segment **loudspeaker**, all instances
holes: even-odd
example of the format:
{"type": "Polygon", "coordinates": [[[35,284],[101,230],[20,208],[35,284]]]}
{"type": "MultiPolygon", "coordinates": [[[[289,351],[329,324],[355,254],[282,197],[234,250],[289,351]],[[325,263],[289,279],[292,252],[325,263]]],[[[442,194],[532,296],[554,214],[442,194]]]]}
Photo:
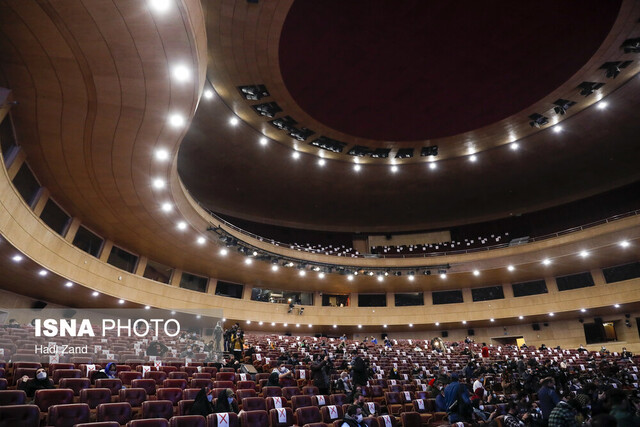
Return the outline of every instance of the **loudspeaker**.
{"type": "Polygon", "coordinates": [[[533,325],[532,323],[532,329],[536,331],[539,331],[541,329],[539,324],[538,323],[534,323],[533,325]]]}
{"type": "Polygon", "coordinates": [[[320,333],[316,333],[315,336],[317,338],[321,338],[322,336],[322,334],[320,333]]]}
{"type": "Polygon", "coordinates": [[[597,318],[594,318],[594,323],[601,326],[603,325],[603,319],[599,317],[595,317],[597,318]]]}
{"type": "Polygon", "coordinates": [[[63,312],[63,317],[68,319],[74,317],[77,313],[77,311],[73,309],[65,309],[63,312]]]}
{"type": "Polygon", "coordinates": [[[543,325],[544,327],[548,327],[550,325],[546,322],[544,322],[543,325]]]}
{"type": "Polygon", "coordinates": [[[247,364],[242,364],[240,370],[241,373],[252,374],[250,375],[255,375],[257,374],[257,370],[256,369],[253,365],[247,364]]]}
{"type": "Polygon", "coordinates": [[[47,305],[47,303],[42,301],[34,301],[32,304],[31,308],[35,310],[44,309],[47,305]]]}
{"type": "Polygon", "coordinates": [[[448,331],[442,331],[441,334],[442,337],[444,338],[448,337],[448,331]]]}
{"type": "Polygon", "coordinates": [[[474,336],[475,334],[475,333],[474,329],[468,329],[467,334],[469,336],[474,336]]]}
{"type": "Polygon", "coordinates": [[[292,336],[291,332],[287,332],[286,331],[285,336],[291,337],[289,336],[292,336]]]}

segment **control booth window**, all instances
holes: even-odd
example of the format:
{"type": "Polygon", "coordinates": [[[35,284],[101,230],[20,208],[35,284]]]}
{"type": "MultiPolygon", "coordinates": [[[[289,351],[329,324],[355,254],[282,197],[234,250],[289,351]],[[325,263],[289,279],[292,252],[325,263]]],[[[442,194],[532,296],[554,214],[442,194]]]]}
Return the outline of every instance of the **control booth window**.
{"type": "Polygon", "coordinates": [[[104,240],[95,234],[84,227],[80,226],[73,240],[73,245],[77,247],[87,253],[95,257],[99,257],[104,241],[104,240]]]}
{"type": "Polygon", "coordinates": [[[143,276],[151,280],[166,284],[170,283],[174,270],[173,268],[151,260],[148,260],[143,276]]]}
{"type": "Polygon", "coordinates": [[[386,294],[358,294],[358,307],[386,307],[386,294]]]}
{"type": "Polygon", "coordinates": [[[10,115],[6,115],[4,119],[0,124],[0,145],[2,156],[6,162],[13,150],[16,145],[15,135],[11,121],[10,115]]]}
{"type": "Polygon", "coordinates": [[[12,181],[15,187],[26,203],[30,206],[32,206],[37,197],[40,189],[40,185],[32,172],[25,162],[20,168],[12,181]]]}
{"type": "Polygon", "coordinates": [[[432,292],[432,300],[434,305],[444,304],[461,303],[463,302],[463,295],[461,290],[454,290],[450,291],[446,291],[432,292]]]}
{"type": "Polygon", "coordinates": [[[66,232],[67,228],[71,221],[71,217],[58,206],[52,199],[48,199],[40,216],[41,219],[53,230],[58,234],[63,236],[66,232]]]}
{"type": "Polygon", "coordinates": [[[514,297],[520,297],[541,294],[548,293],[548,291],[545,280],[537,280],[533,281],[512,284],[513,294],[514,292],[514,297]]]}
{"type": "Polygon", "coordinates": [[[109,264],[119,268],[130,273],[134,272],[137,265],[138,260],[138,256],[135,255],[115,246],[113,246],[107,262],[109,264]]]}
{"type": "Polygon", "coordinates": [[[395,293],[395,306],[417,306],[424,305],[424,294],[421,292],[417,292],[413,293],[395,293]]]}
{"type": "Polygon", "coordinates": [[[251,298],[252,300],[257,301],[282,304],[305,305],[313,305],[314,301],[312,292],[300,292],[281,290],[277,290],[261,288],[253,288],[251,298]]]}
{"type": "Polygon", "coordinates": [[[216,289],[215,293],[216,295],[228,297],[240,299],[242,298],[243,290],[243,285],[239,284],[222,281],[218,281],[216,285],[216,289]]]}
{"type": "Polygon", "coordinates": [[[323,293],[322,296],[322,306],[339,307],[346,307],[350,306],[350,295],[331,294],[323,293]]]}
{"type": "Polygon", "coordinates": [[[181,278],[180,287],[186,289],[205,293],[207,290],[208,278],[199,276],[192,274],[183,272],[181,278]]]}

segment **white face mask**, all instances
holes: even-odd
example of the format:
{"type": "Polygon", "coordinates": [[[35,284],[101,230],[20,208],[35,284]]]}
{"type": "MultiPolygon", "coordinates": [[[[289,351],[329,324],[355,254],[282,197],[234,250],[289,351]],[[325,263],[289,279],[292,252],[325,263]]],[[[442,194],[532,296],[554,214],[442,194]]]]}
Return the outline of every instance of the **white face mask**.
{"type": "Polygon", "coordinates": [[[364,415],[360,414],[356,416],[356,420],[358,423],[362,422],[363,418],[363,416],[364,415]]]}
{"type": "Polygon", "coordinates": [[[43,380],[47,378],[47,373],[45,372],[39,372],[36,376],[37,379],[39,380],[43,380]]]}
{"type": "Polygon", "coordinates": [[[232,404],[233,400],[235,400],[231,397],[228,397],[228,403],[231,404],[232,404]]]}
{"type": "Polygon", "coordinates": [[[213,395],[209,394],[208,396],[207,394],[207,400],[210,402],[212,402],[213,398],[213,395]]]}
{"type": "Polygon", "coordinates": [[[482,410],[484,410],[484,405],[479,405],[479,409],[482,410]]]}

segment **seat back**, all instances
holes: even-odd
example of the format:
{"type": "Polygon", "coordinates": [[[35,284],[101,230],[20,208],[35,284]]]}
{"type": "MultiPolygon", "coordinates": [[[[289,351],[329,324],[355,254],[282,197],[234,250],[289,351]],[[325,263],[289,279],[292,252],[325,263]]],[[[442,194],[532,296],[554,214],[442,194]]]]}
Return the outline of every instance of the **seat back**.
{"type": "Polygon", "coordinates": [[[50,376],[53,376],[53,372],[58,369],[75,369],[75,365],[72,363],[53,363],[48,365],[48,372],[50,376]]]}
{"type": "Polygon", "coordinates": [[[8,427],[18,426],[23,427],[39,427],[40,423],[40,409],[35,405],[12,405],[8,406],[0,406],[0,425],[8,427]]]}
{"type": "Polygon", "coordinates": [[[195,398],[200,390],[199,388],[188,388],[183,390],[183,399],[195,399],[195,398]]]}
{"type": "Polygon", "coordinates": [[[289,402],[288,402],[286,398],[278,396],[274,396],[270,397],[266,397],[265,399],[268,412],[272,409],[275,409],[285,407],[289,407],[291,406],[289,402]]]}
{"type": "Polygon", "coordinates": [[[403,427],[422,427],[422,418],[418,412],[401,412],[401,418],[403,427]]]}
{"type": "Polygon", "coordinates": [[[283,387],[282,390],[282,395],[288,399],[288,400],[292,400],[292,397],[298,395],[302,395],[302,393],[298,387],[283,387]]]}
{"type": "Polygon", "coordinates": [[[57,386],[62,378],[82,378],[82,372],[78,369],[56,369],[53,373],[53,382],[57,386]]]}
{"type": "Polygon", "coordinates": [[[218,419],[220,419],[223,424],[226,420],[225,426],[227,422],[229,427],[238,427],[239,425],[238,418],[237,414],[233,413],[220,413],[216,414],[209,414],[207,417],[207,427],[218,427],[218,419]]]}
{"type": "Polygon", "coordinates": [[[80,392],[80,402],[88,404],[91,409],[95,409],[99,404],[106,403],[110,403],[112,394],[111,390],[107,388],[90,388],[88,389],[82,389],[80,392]]]}
{"type": "Polygon", "coordinates": [[[306,386],[302,388],[302,393],[306,395],[315,395],[319,394],[319,390],[318,387],[312,386],[306,386]]]}
{"type": "Polygon", "coordinates": [[[292,407],[293,411],[294,411],[299,408],[309,406],[314,406],[310,395],[294,395],[291,399],[292,407]]]}
{"type": "Polygon", "coordinates": [[[73,390],[69,389],[42,389],[40,390],[36,390],[34,397],[34,404],[39,407],[41,412],[47,412],[50,406],[62,404],[69,404],[73,403],[73,396],[74,398],[73,390]]]}
{"type": "Polygon", "coordinates": [[[71,427],[79,423],[89,422],[90,410],[88,405],[83,403],[76,403],[74,404],[70,404],[54,405],[49,408],[47,426],[65,427],[71,427]]]}
{"type": "Polygon", "coordinates": [[[381,427],[396,427],[398,426],[398,422],[397,418],[392,415],[383,415],[378,417],[377,416],[378,425],[381,427]]]}
{"type": "Polygon", "coordinates": [[[104,421],[106,422],[97,422],[83,423],[77,424],[73,427],[120,427],[120,424],[116,422],[104,421]]]}
{"type": "Polygon", "coordinates": [[[263,427],[269,427],[269,418],[266,410],[260,410],[244,411],[244,409],[240,417],[240,422],[242,426],[263,427]]]}
{"type": "Polygon", "coordinates": [[[150,371],[145,373],[144,378],[147,379],[153,379],[156,383],[158,385],[162,385],[164,380],[167,379],[167,373],[163,371],[150,371]]]}
{"type": "Polygon", "coordinates": [[[236,376],[235,372],[217,372],[215,376],[215,381],[228,381],[235,382],[236,378],[236,376]]]}
{"type": "MultiPolygon", "coordinates": [[[[213,383],[213,387],[216,388],[229,388],[234,390],[235,392],[235,383],[231,381],[214,381],[213,383]]],[[[210,380],[202,379],[193,379],[192,382],[192,387],[194,382],[195,381],[208,381],[210,380]]]]}
{"type": "Polygon", "coordinates": [[[169,421],[169,427],[206,427],[206,420],[204,416],[198,415],[181,415],[172,417],[169,421]]]}
{"type": "Polygon", "coordinates": [[[187,380],[189,379],[189,375],[187,372],[181,371],[173,371],[168,374],[168,378],[171,379],[182,379],[187,380]]]}
{"type": "MultiPolygon", "coordinates": [[[[213,386],[214,382],[212,380],[208,379],[202,379],[204,378],[197,379],[197,378],[191,380],[190,385],[191,388],[203,388],[201,387],[213,388],[213,386]]],[[[232,387],[229,388],[233,388],[233,383],[231,383],[232,387]]],[[[225,383],[226,385],[226,382],[222,382],[225,383]]]]}
{"type": "Polygon", "coordinates": [[[127,427],[168,427],[169,425],[168,420],[160,418],[154,418],[152,419],[139,419],[133,420],[127,423],[127,427]]]}
{"type": "Polygon", "coordinates": [[[144,388],[127,388],[119,390],[119,401],[129,403],[133,407],[141,407],[142,403],[147,400],[147,394],[144,388]]]}
{"type": "Polygon", "coordinates": [[[134,379],[131,383],[131,387],[138,388],[144,388],[148,396],[152,396],[156,395],[157,384],[156,384],[155,380],[151,379],[134,379]]]}
{"type": "Polygon", "coordinates": [[[371,396],[374,397],[380,397],[384,396],[384,392],[382,386],[376,385],[372,386],[371,387],[371,396]]]}
{"type": "Polygon", "coordinates": [[[178,414],[181,415],[188,415],[190,410],[193,405],[195,401],[194,399],[183,399],[178,402],[178,414]]]}
{"type": "Polygon", "coordinates": [[[192,377],[195,378],[201,378],[208,379],[212,379],[212,374],[209,372],[195,372],[192,377]]]}
{"type": "Polygon", "coordinates": [[[238,381],[236,384],[236,388],[237,390],[244,389],[251,389],[255,390],[256,385],[254,381],[250,381],[248,380],[246,381],[238,381]]]}
{"type": "Polygon", "coordinates": [[[127,386],[131,386],[132,381],[138,379],[142,379],[142,374],[141,372],[131,371],[126,371],[118,373],[118,377],[122,382],[123,385],[127,386]]]}
{"type": "Polygon", "coordinates": [[[26,393],[21,390],[0,390],[0,406],[19,405],[23,405],[26,400],[26,393]]]}
{"type": "Polygon", "coordinates": [[[331,405],[342,406],[343,404],[350,403],[348,399],[346,394],[333,394],[329,396],[330,403],[331,405]]]}
{"type": "Polygon", "coordinates": [[[112,395],[118,395],[119,390],[121,389],[123,384],[120,379],[97,379],[95,383],[96,388],[105,388],[109,389],[112,395]]]}
{"type": "Polygon", "coordinates": [[[156,400],[154,401],[147,401],[143,402],[142,407],[142,414],[143,418],[163,418],[167,420],[173,416],[173,402],[169,400],[156,400]]]}
{"type": "Polygon", "coordinates": [[[307,407],[302,407],[295,410],[295,415],[297,420],[297,424],[302,426],[306,424],[313,423],[322,422],[322,417],[319,408],[312,406],[307,407]]]}
{"type": "Polygon", "coordinates": [[[167,400],[171,402],[173,406],[176,406],[179,401],[182,400],[183,390],[180,388],[159,388],[156,393],[158,400],[167,400]]]}
{"type": "Polygon", "coordinates": [[[14,363],[13,385],[16,385],[18,380],[25,375],[32,379],[35,378],[35,373],[37,369],[38,368],[24,367],[16,368],[14,363]]]}
{"type": "Polygon", "coordinates": [[[330,404],[330,399],[328,395],[322,395],[318,394],[318,395],[311,396],[311,401],[314,406],[318,406],[319,407],[324,406],[330,404]]]}
{"type": "Polygon", "coordinates": [[[385,400],[388,405],[391,404],[401,404],[402,402],[400,394],[397,392],[385,392],[385,400]]]}
{"type": "Polygon", "coordinates": [[[60,388],[67,388],[73,390],[75,396],[79,396],[80,390],[87,388],[90,388],[91,384],[89,378],[61,378],[59,384],[60,388]]]}
{"type": "Polygon", "coordinates": [[[260,397],[251,397],[247,398],[244,398],[241,400],[242,404],[242,409],[245,411],[252,411],[261,410],[266,411],[266,403],[264,398],[260,397]]]}
{"type": "Polygon", "coordinates": [[[6,378],[0,378],[0,390],[6,390],[8,387],[8,382],[6,378]]]}
{"type": "Polygon", "coordinates": [[[117,403],[103,403],[97,406],[97,421],[115,421],[122,425],[124,425],[132,419],[132,409],[130,404],[126,402],[119,402],[117,403]]]}
{"type": "Polygon", "coordinates": [[[323,422],[327,423],[331,423],[335,420],[343,418],[343,411],[341,406],[333,405],[328,405],[320,408],[321,414],[322,414],[323,422]]]}
{"type": "Polygon", "coordinates": [[[173,387],[175,387],[180,388],[184,390],[187,386],[187,380],[183,379],[165,379],[163,382],[162,387],[168,388],[173,387]]]}
{"type": "Polygon", "coordinates": [[[293,412],[291,408],[285,407],[286,408],[270,409],[269,414],[270,423],[271,427],[286,427],[293,426],[294,420],[293,412]]]}
{"type": "Polygon", "coordinates": [[[402,391],[402,386],[398,384],[394,384],[396,385],[388,385],[390,386],[388,388],[389,392],[398,392],[402,391]]]}
{"type": "Polygon", "coordinates": [[[253,397],[257,397],[258,395],[255,389],[238,389],[236,392],[237,398],[241,401],[245,398],[253,397]]]}
{"type": "Polygon", "coordinates": [[[262,388],[262,392],[264,397],[268,397],[279,396],[277,397],[283,396],[282,390],[280,387],[274,386],[267,386],[262,388]]]}

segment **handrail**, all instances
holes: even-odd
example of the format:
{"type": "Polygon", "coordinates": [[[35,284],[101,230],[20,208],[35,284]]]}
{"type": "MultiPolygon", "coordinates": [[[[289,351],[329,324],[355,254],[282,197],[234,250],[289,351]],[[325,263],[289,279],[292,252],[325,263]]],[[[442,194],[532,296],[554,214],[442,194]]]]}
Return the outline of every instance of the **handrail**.
{"type": "MultiPolygon", "coordinates": [[[[395,255],[373,254],[349,254],[348,257],[357,258],[380,258],[384,259],[389,258],[425,258],[474,253],[510,247],[510,243],[502,243],[500,244],[461,250],[423,253],[419,254],[399,254],[395,255]]],[[[622,214],[618,214],[607,218],[553,233],[535,237],[530,237],[527,242],[522,244],[537,242],[570,234],[590,228],[633,216],[640,215],[640,210],[634,210],[622,214]]],[[[273,239],[268,239],[243,229],[225,220],[200,203],[200,201],[192,197],[200,207],[217,221],[235,231],[263,242],[271,243],[277,246],[300,248],[306,252],[311,252],[301,246],[288,243],[279,242],[273,239]]],[[[336,255],[329,255],[337,257],[344,258],[344,257],[336,255]]]]}

